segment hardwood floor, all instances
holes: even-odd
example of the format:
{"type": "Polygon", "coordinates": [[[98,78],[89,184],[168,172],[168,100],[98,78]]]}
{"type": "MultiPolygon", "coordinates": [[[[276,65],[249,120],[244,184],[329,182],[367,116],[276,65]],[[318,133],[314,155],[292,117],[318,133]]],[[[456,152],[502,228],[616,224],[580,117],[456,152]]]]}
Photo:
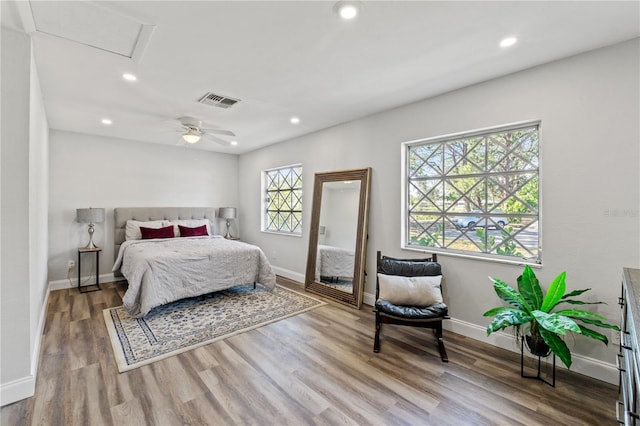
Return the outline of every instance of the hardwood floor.
{"type": "Polygon", "coordinates": [[[3,407],[0,412],[1,425],[215,425],[238,424],[273,425],[356,425],[615,425],[616,387],[578,374],[559,370],[555,389],[538,381],[520,378],[519,355],[448,332],[444,334],[450,363],[442,363],[431,331],[395,326],[383,326],[381,353],[373,354],[374,321],[370,306],[358,311],[332,303],[296,316],[121,374],[117,372],[102,315],[102,309],[120,305],[126,287],[121,283],[103,284],[104,291],[81,294],[75,289],[55,291],[50,296],[34,397],[3,407]]]}

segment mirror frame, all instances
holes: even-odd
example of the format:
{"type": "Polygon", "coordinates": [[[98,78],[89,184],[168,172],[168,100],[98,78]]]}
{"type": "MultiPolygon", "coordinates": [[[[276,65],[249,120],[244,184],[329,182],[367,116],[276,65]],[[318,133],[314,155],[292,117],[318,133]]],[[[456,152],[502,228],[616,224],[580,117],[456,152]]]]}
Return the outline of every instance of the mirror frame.
{"type": "Polygon", "coordinates": [[[368,223],[369,198],[371,174],[371,168],[365,168],[328,172],[315,173],[312,211],[305,283],[306,290],[345,304],[354,306],[359,309],[362,304],[364,285],[366,258],[366,248],[368,237],[367,229],[368,223]],[[324,182],[356,181],[360,181],[360,188],[356,239],[354,261],[353,292],[349,293],[327,286],[315,280],[316,264],[320,224],[320,212],[322,200],[323,186],[324,182]]]}

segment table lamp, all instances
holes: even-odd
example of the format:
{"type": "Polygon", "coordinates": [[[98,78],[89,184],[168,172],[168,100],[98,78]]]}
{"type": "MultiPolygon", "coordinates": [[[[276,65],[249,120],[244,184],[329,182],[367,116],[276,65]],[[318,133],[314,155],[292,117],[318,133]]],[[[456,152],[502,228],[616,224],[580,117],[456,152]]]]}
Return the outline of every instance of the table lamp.
{"type": "Polygon", "coordinates": [[[229,232],[230,228],[230,220],[236,218],[236,208],[232,207],[221,207],[219,210],[218,216],[223,219],[226,219],[226,223],[227,231],[225,237],[225,238],[229,239],[233,238],[229,232]]]}
{"type": "Polygon", "coordinates": [[[89,242],[85,248],[86,249],[97,249],[98,247],[93,243],[94,224],[104,222],[105,216],[105,208],[89,208],[77,209],[77,222],[82,223],[88,223],[89,242]]]}

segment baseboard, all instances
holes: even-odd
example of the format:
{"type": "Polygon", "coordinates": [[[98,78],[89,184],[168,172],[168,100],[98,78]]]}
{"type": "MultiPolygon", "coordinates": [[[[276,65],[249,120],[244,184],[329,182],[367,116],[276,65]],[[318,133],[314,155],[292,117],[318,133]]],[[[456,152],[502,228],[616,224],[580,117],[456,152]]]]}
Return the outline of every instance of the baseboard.
{"type": "Polygon", "coordinates": [[[35,393],[35,376],[31,375],[6,383],[3,383],[0,388],[0,406],[4,406],[33,396],[35,393]]]}
{"type": "Polygon", "coordinates": [[[304,275],[284,268],[273,266],[272,267],[273,271],[274,269],[275,274],[291,280],[295,281],[304,285],[305,280],[305,276],[304,275]]]}
{"type": "Polygon", "coordinates": [[[40,350],[43,337],[46,318],[48,306],[48,301],[50,294],[50,290],[48,290],[45,295],[42,308],[41,309],[36,334],[37,338],[32,352],[31,375],[35,378],[37,374],[37,370],[39,362],[40,350]]]}
{"type": "Polygon", "coordinates": [[[363,304],[369,305],[369,306],[373,307],[375,303],[375,295],[373,294],[367,293],[363,293],[363,304]]]}
{"type": "MultiPolygon", "coordinates": [[[[520,353],[520,347],[512,335],[504,332],[497,332],[493,333],[489,336],[486,335],[486,328],[481,326],[452,318],[451,320],[444,321],[443,328],[461,335],[490,344],[494,346],[514,352],[520,353]]],[[[572,353],[572,371],[612,384],[618,384],[619,373],[615,365],[611,364],[592,358],[572,353]]],[[[557,364],[557,368],[567,369],[558,359],[557,364]]]]}
{"type": "Polygon", "coordinates": [[[33,396],[35,393],[35,387],[37,371],[39,360],[41,344],[43,336],[50,291],[47,291],[40,311],[38,323],[35,335],[38,337],[35,340],[31,356],[30,375],[7,383],[0,384],[0,406],[4,406],[33,396]]]}
{"type": "MultiPolygon", "coordinates": [[[[77,276],[70,279],[57,280],[49,282],[49,291],[58,290],[71,288],[77,286],[77,276]]],[[[108,274],[103,274],[99,275],[101,283],[105,282],[109,282],[122,281],[126,279],[121,276],[116,277],[112,272],[108,274]]],[[[80,278],[82,282],[85,282],[92,278],[92,276],[84,276],[80,278]]],[[[93,279],[91,282],[95,282],[93,279]]]]}

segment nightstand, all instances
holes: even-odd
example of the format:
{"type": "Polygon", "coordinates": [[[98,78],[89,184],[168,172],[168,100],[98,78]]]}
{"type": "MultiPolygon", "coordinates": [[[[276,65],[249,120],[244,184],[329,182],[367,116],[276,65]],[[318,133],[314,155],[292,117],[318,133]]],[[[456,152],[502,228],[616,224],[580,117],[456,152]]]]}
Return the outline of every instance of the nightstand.
{"type": "Polygon", "coordinates": [[[77,264],[78,274],[78,289],[80,293],[86,293],[101,290],[99,283],[99,256],[102,248],[78,248],[78,260],[77,264]],[[87,253],[95,253],[96,257],[95,269],[96,275],[96,283],[84,286],[81,286],[81,263],[82,255],[87,253]],[[98,287],[96,288],[90,288],[92,287],[98,287]]]}

